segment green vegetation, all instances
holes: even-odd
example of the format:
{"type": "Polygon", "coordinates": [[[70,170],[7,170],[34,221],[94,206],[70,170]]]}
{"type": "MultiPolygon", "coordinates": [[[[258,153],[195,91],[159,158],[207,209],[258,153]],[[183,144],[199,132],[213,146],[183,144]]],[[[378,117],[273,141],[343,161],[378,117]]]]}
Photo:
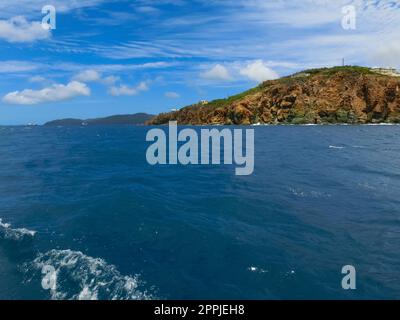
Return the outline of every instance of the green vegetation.
{"type": "Polygon", "coordinates": [[[230,105],[237,101],[238,101],[244,98],[249,95],[254,94],[261,91],[264,87],[263,83],[261,85],[236,95],[229,97],[225,99],[220,99],[214,100],[210,102],[206,105],[207,107],[216,108],[222,108],[230,105]]]}
{"type": "Polygon", "coordinates": [[[329,76],[333,75],[339,72],[348,72],[366,74],[370,74],[377,75],[370,69],[372,68],[357,66],[340,66],[336,67],[328,68],[323,68],[311,69],[303,71],[302,73],[307,73],[311,75],[315,75],[319,74],[329,76]]]}
{"type": "MultiPolygon", "coordinates": [[[[367,67],[355,66],[337,66],[339,67],[325,68],[321,68],[305,70],[290,76],[280,78],[277,81],[285,84],[298,83],[308,78],[308,76],[318,75],[319,74],[329,76],[333,75],[339,72],[348,72],[366,74],[370,74],[377,75],[371,69],[367,67]],[[297,74],[300,77],[296,77],[297,74]]],[[[223,108],[227,106],[231,105],[235,102],[241,100],[247,96],[261,91],[271,84],[271,81],[266,81],[258,86],[236,95],[231,96],[225,99],[217,99],[210,102],[205,106],[208,108],[223,108]]],[[[196,106],[201,106],[197,104],[196,106]]]]}

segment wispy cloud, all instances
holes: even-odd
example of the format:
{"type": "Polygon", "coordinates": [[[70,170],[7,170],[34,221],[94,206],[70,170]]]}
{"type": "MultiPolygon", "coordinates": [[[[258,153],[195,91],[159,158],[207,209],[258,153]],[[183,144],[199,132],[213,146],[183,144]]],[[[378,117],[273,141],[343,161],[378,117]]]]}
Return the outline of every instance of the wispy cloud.
{"type": "Polygon", "coordinates": [[[3,60],[5,61],[0,61],[0,73],[5,74],[11,74],[25,72],[31,72],[39,69],[42,65],[40,64],[28,61],[3,60]]]}
{"type": "Polygon", "coordinates": [[[41,76],[34,76],[30,78],[29,77],[29,82],[34,83],[44,83],[46,80],[46,78],[41,76]]]}
{"type": "Polygon", "coordinates": [[[293,63],[309,65],[311,60],[315,65],[330,65],[339,63],[342,57],[346,57],[349,61],[369,62],[359,58],[371,54],[369,47],[372,39],[376,40],[374,51],[380,47],[398,41],[398,22],[400,18],[399,3],[387,0],[371,1],[344,0],[266,1],[262,0],[212,1],[199,1],[204,7],[202,13],[188,11],[178,17],[174,15],[160,20],[148,27],[146,33],[150,35],[150,41],[136,40],[113,45],[96,45],[96,54],[110,59],[161,58],[170,58],[183,59],[199,58],[217,61],[222,58],[226,61],[263,59],[265,61],[283,59],[293,63]],[[357,29],[353,31],[345,31],[342,27],[342,7],[349,4],[354,5],[357,11],[357,29]],[[360,40],[357,46],[348,43],[355,35],[360,40]],[[313,38],[322,39],[319,43],[313,42],[313,38]],[[298,48],[293,45],[301,44],[298,48]],[[324,54],[330,52],[329,56],[324,54]]]}
{"type": "Polygon", "coordinates": [[[156,15],[160,14],[160,10],[157,8],[153,6],[137,6],[139,7],[135,7],[136,12],[143,14],[152,15],[156,15]]]}
{"type": "Polygon", "coordinates": [[[92,64],[70,63],[62,63],[64,62],[53,63],[49,65],[49,68],[53,70],[69,71],[74,72],[79,71],[86,68],[99,73],[105,72],[126,72],[139,70],[154,69],[159,69],[170,68],[177,65],[176,63],[172,62],[159,61],[157,62],[153,62],[133,64],[129,63],[124,64],[120,63],[114,64],[115,63],[103,64],[92,64]]]}
{"type": "Polygon", "coordinates": [[[172,62],[155,62],[132,64],[115,64],[111,63],[107,64],[85,64],[74,62],[52,61],[45,63],[32,61],[18,60],[0,60],[0,73],[5,74],[11,74],[23,73],[27,74],[40,72],[45,73],[49,76],[56,75],[60,75],[60,73],[73,74],[74,81],[75,80],[86,82],[91,82],[102,81],[108,83],[114,83],[120,78],[112,73],[128,74],[135,71],[152,70],[159,70],[171,68],[178,65],[178,63],[172,62]]]}
{"type": "Polygon", "coordinates": [[[53,0],[49,2],[48,0],[20,0],[16,1],[12,0],[2,0],[0,3],[0,17],[4,17],[8,18],[19,15],[32,16],[36,16],[40,15],[43,6],[51,4],[57,8],[57,12],[62,13],[66,13],[72,10],[97,6],[107,1],[108,0],[73,0],[69,1],[61,0],[53,0]]]}
{"type": "Polygon", "coordinates": [[[165,95],[165,97],[172,99],[176,99],[180,98],[180,95],[178,93],[174,92],[166,92],[165,95]]]}

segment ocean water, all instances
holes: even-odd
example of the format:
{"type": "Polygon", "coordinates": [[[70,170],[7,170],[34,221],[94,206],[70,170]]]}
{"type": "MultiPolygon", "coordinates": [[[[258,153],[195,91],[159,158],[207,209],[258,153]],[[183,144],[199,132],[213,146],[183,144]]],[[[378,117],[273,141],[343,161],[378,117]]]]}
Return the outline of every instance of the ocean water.
{"type": "Polygon", "coordinates": [[[0,127],[0,299],[361,299],[372,298],[385,299],[400,298],[400,126],[277,126],[255,127],[255,170],[252,176],[235,176],[233,166],[149,166],[145,159],[147,127],[0,127]],[[357,269],[357,290],[344,291],[341,286],[342,268],[351,264],[357,269]],[[46,287],[45,265],[54,267],[55,283],[46,287]]]}

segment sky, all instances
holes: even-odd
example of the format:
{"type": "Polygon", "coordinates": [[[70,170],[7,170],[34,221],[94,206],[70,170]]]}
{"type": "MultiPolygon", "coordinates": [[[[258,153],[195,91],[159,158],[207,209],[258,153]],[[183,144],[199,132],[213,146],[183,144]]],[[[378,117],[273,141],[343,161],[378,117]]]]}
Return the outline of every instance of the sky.
{"type": "Polygon", "coordinates": [[[84,119],[119,114],[130,114],[140,112],[155,114],[195,103],[201,100],[224,98],[256,86],[263,81],[274,79],[309,68],[341,65],[343,57],[346,64],[376,67],[400,67],[400,0],[386,0],[128,0],[0,0],[0,125],[41,124],[47,121],[62,118],[77,118],[84,119]],[[42,21],[47,13],[41,9],[48,4],[54,7],[56,24],[52,30],[47,27],[51,20],[42,21]]]}

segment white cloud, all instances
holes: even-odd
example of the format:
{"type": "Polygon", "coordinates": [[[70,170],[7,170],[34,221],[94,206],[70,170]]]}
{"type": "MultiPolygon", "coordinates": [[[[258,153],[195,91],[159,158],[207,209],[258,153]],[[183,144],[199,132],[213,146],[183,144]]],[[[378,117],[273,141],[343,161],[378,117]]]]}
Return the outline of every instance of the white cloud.
{"type": "Polygon", "coordinates": [[[95,82],[100,81],[102,76],[101,75],[98,71],[94,70],[86,70],[79,73],[79,74],[74,77],[74,80],[81,82],[95,82]]]}
{"type": "Polygon", "coordinates": [[[109,76],[108,76],[102,79],[102,83],[104,83],[106,85],[113,85],[120,80],[120,77],[116,76],[111,76],[113,75],[109,76]]]}
{"type": "Polygon", "coordinates": [[[142,82],[137,86],[137,90],[141,91],[145,91],[149,90],[149,88],[147,82],[142,82]]]}
{"type": "Polygon", "coordinates": [[[141,92],[149,90],[148,84],[145,82],[141,82],[140,84],[134,87],[130,87],[125,85],[117,86],[119,87],[114,86],[109,89],[109,93],[113,96],[133,96],[138,94],[141,92]]]}
{"type": "Polygon", "coordinates": [[[240,70],[240,74],[247,77],[248,78],[253,81],[260,82],[262,82],[268,80],[276,79],[279,77],[278,74],[267,66],[266,63],[261,60],[256,60],[256,61],[248,63],[245,67],[240,70]]]}
{"type": "Polygon", "coordinates": [[[113,85],[121,79],[117,76],[112,75],[105,77],[102,76],[101,72],[98,71],[94,69],[89,69],[84,71],[83,71],[76,75],[73,79],[74,80],[81,82],[87,83],[92,82],[98,82],[108,86],[112,86],[113,85]]]}
{"type": "Polygon", "coordinates": [[[8,20],[0,20],[0,38],[8,42],[13,43],[28,43],[49,38],[51,35],[50,31],[42,28],[41,22],[29,22],[25,17],[21,16],[17,16],[12,18],[8,20]]]}
{"type": "Polygon", "coordinates": [[[34,83],[41,83],[46,81],[46,78],[45,78],[41,76],[34,76],[30,78],[29,77],[29,82],[34,83]]]}
{"type": "Polygon", "coordinates": [[[22,91],[17,91],[9,93],[2,98],[3,102],[10,104],[28,105],[32,105],[37,104],[48,102],[55,102],[67,100],[80,96],[89,96],[91,92],[87,85],[83,83],[75,81],[72,81],[66,85],[56,84],[46,88],[40,90],[36,90],[26,89],[22,91]]]}
{"type": "Polygon", "coordinates": [[[27,61],[21,61],[7,60],[5,61],[0,61],[0,73],[13,73],[28,72],[36,70],[42,66],[42,65],[34,63],[27,61]]]}
{"type": "Polygon", "coordinates": [[[161,13],[160,12],[160,10],[155,7],[149,6],[140,6],[135,8],[138,13],[149,14],[153,15],[161,13]]]}
{"type": "Polygon", "coordinates": [[[223,65],[219,64],[217,64],[209,70],[202,73],[199,75],[203,78],[211,80],[220,80],[227,81],[232,80],[232,78],[229,72],[223,65]]]}
{"type": "Polygon", "coordinates": [[[167,98],[176,99],[180,98],[180,95],[178,93],[174,92],[166,92],[165,95],[167,98]]]}

